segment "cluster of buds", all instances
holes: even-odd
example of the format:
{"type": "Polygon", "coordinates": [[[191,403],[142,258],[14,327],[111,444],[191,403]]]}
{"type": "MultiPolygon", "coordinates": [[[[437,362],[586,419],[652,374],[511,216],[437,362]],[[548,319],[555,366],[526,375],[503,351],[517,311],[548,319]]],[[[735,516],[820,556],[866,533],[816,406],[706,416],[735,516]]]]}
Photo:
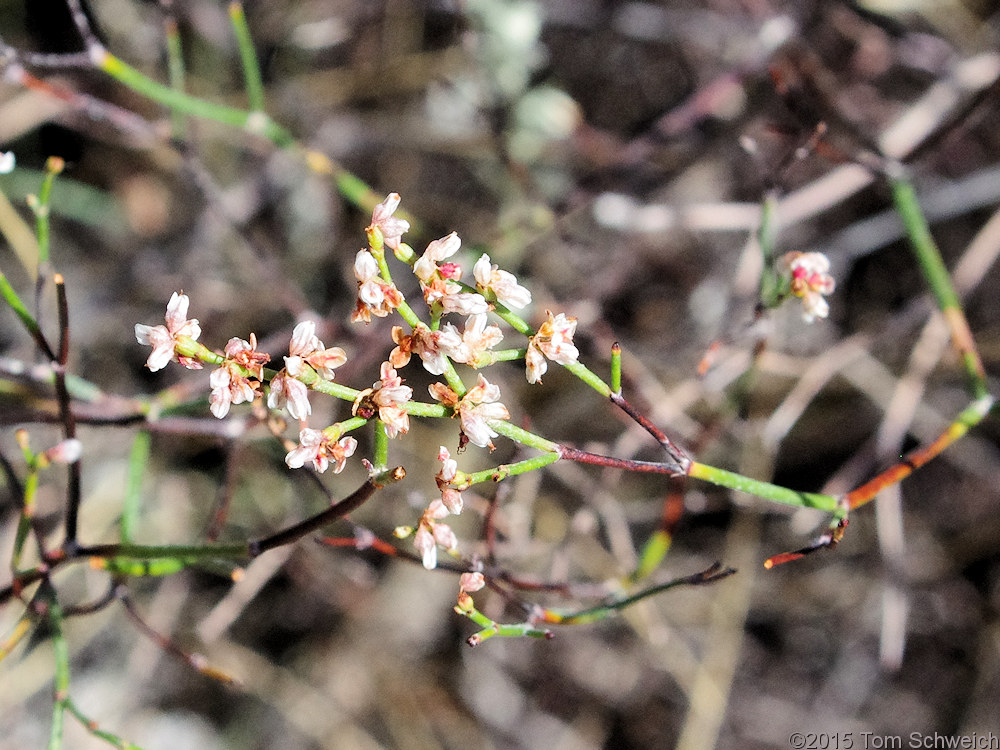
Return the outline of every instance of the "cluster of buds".
{"type": "Polygon", "coordinates": [[[210,375],[211,394],[210,399],[210,407],[213,414],[221,419],[228,415],[231,405],[254,401],[263,378],[263,366],[271,360],[268,354],[257,352],[257,342],[255,334],[251,333],[249,341],[235,337],[230,339],[224,350],[226,359],[221,366],[210,375]]]}
{"type": "Polygon", "coordinates": [[[409,526],[403,526],[395,528],[394,535],[398,538],[413,537],[413,542],[425,568],[434,569],[437,564],[438,547],[442,547],[451,554],[456,554],[458,545],[457,538],[450,526],[442,521],[450,515],[458,515],[462,512],[464,504],[461,494],[454,486],[459,474],[456,461],[452,459],[446,447],[440,446],[438,458],[442,466],[435,478],[441,494],[440,498],[434,498],[422,513],[415,529],[409,526]]]}
{"type": "Polygon", "coordinates": [[[808,324],[818,318],[826,318],[829,313],[829,306],[825,298],[834,291],[835,281],[829,273],[830,264],[828,258],[823,253],[793,251],[782,256],[779,262],[780,269],[788,276],[789,294],[802,300],[803,308],[803,318],[808,324]]]}

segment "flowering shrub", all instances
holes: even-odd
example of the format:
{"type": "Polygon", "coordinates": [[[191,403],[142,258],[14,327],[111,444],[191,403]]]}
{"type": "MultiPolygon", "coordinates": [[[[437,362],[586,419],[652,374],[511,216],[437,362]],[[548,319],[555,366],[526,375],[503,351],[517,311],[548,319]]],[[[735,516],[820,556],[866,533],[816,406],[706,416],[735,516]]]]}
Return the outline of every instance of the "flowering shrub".
{"type": "MultiPolygon", "coordinates": [[[[51,747],[60,744],[62,715],[73,715],[93,736],[127,747],[88,719],[69,695],[65,620],[120,602],[142,633],[201,673],[227,683],[229,677],[144,623],[131,598],[132,579],[202,568],[240,580],[245,567],[262,555],[314,535],[337,521],[352,528],[348,537],[317,537],[322,543],[408,562],[453,578],[454,611],[476,626],[469,645],[501,637],[551,638],[559,627],[606,619],[675,587],[716,583],[736,572],[721,563],[700,562],[694,572],[670,578],[662,566],[677,528],[685,483],[705,482],[785,506],[822,512],[829,522],[815,538],[759,562],[770,568],[840,544],[853,513],[930,461],[986,417],[994,405],[986,374],[960,304],[904,171],[889,154],[860,160],[887,186],[968,378],[972,400],[945,429],[853,489],[805,492],[702,462],[703,441],[683,445],[628,399],[619,345],[595,353],[586,346],[599,340],[586,315],[537,307],[530,289],[492,259],[505,257],[498,249],[468,257],[456,231],[432,240],[419,252],[410,246],[411,226],[398,193],[381,199],[322,153],[306,147],[267,115],[240,3],[229,4],[245,70],[250,105],[246,111],[212,103],[149,80],[104,49],[77,0],[68,5],[88,49],[67,58],[23,54],[2,42],[9,81],[71,103],[126,130],[160,132],[145,121],[88,97],[54,89],[25,72],[23,64],[89,66],[181,114],[240,128],[247,137],[267,141],[316,175],[333,178],[349,203],[371,211],[363,248],[345,263],[355,295],[343,317],[368,328],[365,340],[378,355],[361,368],[345,339],[323,343],[312,319],[294,324],[285,354],[275,349],[269,331],[226,331],[217,343],[205,341],[197,313],[211,332],[212,298],[173,291],[162,324],[134,326],[148,371],[209,368],[152,396],[115,400],[71,375],[66,278],[52,273],[47,244],[51,185],[65,165],[50,159],[40,192],[28,202],[36,220],[36,309],[32,312],[5,276],[0,276],[0,293],[33,341],[41,366],[3,361],[16,397],[32,402],[20,379],[52,389],[51,408],[37,408],[35,421],[55,421],[65,434],[34,449],[26,429],[16,432],[20,463],[3,456],[2,467],[18,508],[10,571],[0,604],[23,602],[22,616],[0,648],[0,660],[32,631],[50,637],[57,660],[51,747]],[[662,515],[642,539],[633,567],[583,581],[542,580],[523,573],[497,538],[504,536],[503,495],[476,491],[559,462],[655,475],[666,486],[662,515]],[[233,436],[250,427],[269,430],[267,444],[280,447],[268,466],[295,483],[304,478],[326,494],[327,506],[285,526],[262,513],[256,537],[228,518],[231,496],[220,499],[207,537],[190,543],[136,543],[134,534],[152,428],[163,427],[182,410],[235,453],[233,436]],[[643,459],[605,455],[597,448],[550,440],[533,424],[532,401],[520,398],[501,375],[508,362],[535,392],[550,387],[560,366],[598,396],[585,414],[619,413],[646,432],[657,452],[643,459]],[[94,543],[80,527],[83,470],[88,448],[76,427],[84,419],[96,425],[140,425],[130,460],[129,487],[115,542],[94,543]],[[390,509],[405,518],[372,531],[351,516],[387,486],[404,481],[409,473],[435,481],[430,497],[411,493],[412,507],[390,509]],[[72,603],[60,575],[84,560],[108,583],[108,593],[92,602],[72,603]],[[38,517],[41,477],[54,463],[66,467],[65,496],[60,523],[38,517]],[[55,287],[59,342],[51,341],[41,320],[45,286],[55,287]],[[416,423],[433,419],[445,425],[442,439],[424,440],[416,423]],[[509,461],[473,471],[506,443],[515,446],[509,461]],[[359,466],[366,478],[344,489],[359,466]]],[[[773,195],[763,201],[757,229],[759,280],[757,314],[762,318],[784,305],[796,310],[792,324],[819,324],[843,303],[827,256],[812,249],[775,254],[773,195]]],[[[733,390],[742,389],[766,351],[764,334],[755,343],[733,390]]],[[[573,530],[604,551],[605,541],[585,512],[573,519],[573,530]]],[[[382,613],[389,629],[405,621],[409,613],[382,613]]],[[[701,425],[710,434],[713,419],[741,400],[739,394],[701,425]]],[[[14,169],[13,154],[0,154],[0,174],[14,169]]],[[[700,374],[714,375],[709,357],[700,374]]],[[[601,274],[615,271],[602,259],[601,274]]],[[[378,505],[382,522],[391,512],[378,505]]]]}

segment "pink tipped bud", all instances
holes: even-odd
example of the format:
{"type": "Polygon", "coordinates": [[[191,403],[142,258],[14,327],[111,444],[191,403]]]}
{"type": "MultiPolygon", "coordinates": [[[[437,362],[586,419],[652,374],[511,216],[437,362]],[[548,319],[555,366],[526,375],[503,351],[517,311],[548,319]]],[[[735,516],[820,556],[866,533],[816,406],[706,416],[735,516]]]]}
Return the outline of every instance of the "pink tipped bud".
{"type": "Polygon", "coordinates": [[[45,451],[44,455],[50,461],[54,463],[65,464],[70,464],[79,460],[82,454],[82,445],[81,441],[75,438],[70,438],[62,441],[51,448],[45,451]]]}

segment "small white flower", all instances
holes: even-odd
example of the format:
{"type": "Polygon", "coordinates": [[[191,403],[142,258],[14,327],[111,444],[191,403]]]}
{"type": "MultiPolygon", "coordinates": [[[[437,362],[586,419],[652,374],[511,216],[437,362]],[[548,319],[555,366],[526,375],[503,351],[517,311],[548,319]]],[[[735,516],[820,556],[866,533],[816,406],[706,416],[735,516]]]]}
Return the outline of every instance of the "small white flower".
{"type": "Polygon", "coordinates": [[[302,373],[302,363],[309,364],[317,373],[321,377],[328,380],[334,379],[334,368],[338,367],[346,362],[347,358],[344,350],[338,347],[326,348],[322,342],[315,336],[315,323],[311,321],[302,321],[294,327],[289,350],[289,356],[284,358],[286,368],[290,374],[296,377],[302,373]]]}
{"type": "Polygon", "coordinates": [[[394,251],[398,249],[402,236],[410,227],[408,221],[393,216],[400,203],[400,197],[398,193],[390,193],[384,201],[375,206],[369,230],[377,228],[381,231],[385,245],[394,251]]]}
{"type": "Polygon", "coordinates": [[[498,344],[503,338],[503,334],[500,328],[496,324],[487,325],[488,317],[486,313],[469,316],[462,334],[464,350],[463,354],[467,353],[465,360],[454,357],[457,361],[466,363],[473,367],[481,366],[479,359],[485,352],[498,344]]]}
{"type": "Polygon", "coordinates": [[[440,445],[438,459],[442,463],[442,467],[434,478],[442,495],[442,502],[449,512],[456,515],[460,514],[463,508],[463,499],[459,491],[449,485],[457,477],[457,462],[451,458],[450,454],[446,447],[440,445]]]}
{"type": "MultiPolygon", "coordinates": [[[[175,347],[178,339],[184,337],[195,341],[200,336],[201,330],[197,319],[186,319],[190,299],[186,295],[174,292],[168,304],[165,316],[166,325],[151,326],[143,324],[136,324],[134,330],[138,343],[151,346],[152,350],[145,365],[152,371],[158,371],[167,365],[175,356],[175,347]]],[[[187,358],[177,358],[180,363],[191,369],[199,369],[202,364],[187,358]]]]}
{"type": "Polygon", "coordinates": [[[423,566],[428,570],[432,570],[436,568],[437,560],[437,547],[433,533],[427,526],[421,525],[414,534],[414,545],[416,549],[421,556],[423,566]]]}
{"type": "Polygon", "coordinates": [[[235,337],[231,338],[225,348],[226,359],[219,368],[212,372],[209,379],[212,390],[210,397],[210,409],[216,417],[222,419],[228,414],[231,405],[254,401],[259,383],[263,376],[263,366],[269,359],[268,354],[256,352],[257,343],[255,335],[251,333],[249,342],[235,337]],[[251,381],[242,371],[247,370],[257,380],[251,381]]]}
{"type": "Polygon", "coordinates": [[[453,233],[429,243],[423,255],[414,263],[413,270],[419,280],[426,303],[430,306],[438,303],[444,311],[468,315],[488,312],[489,307],[485,298],[480,293],[463,291],[463,287],[458,282],[462,274],[462,269],[458,264],[451,262],[443,262],[458,251],[461,245],[461,241],[457,234],[453,233]]]}
{"type": "Polygon", "coordinates": [[[566,317],[562,312],[555,316],[547,310],[548,319],[539,328],[535,335],[531,337],[525,358],[527,379],[529,383],[540,382],[541,377],[547,370],[546,358],[564,365],[578,361],[579,351],[572,342],[577,323],[576,318],[566,317]]]}
{"type": "Polygon", "coordinates": [[[268,407],[272,409],[280,409],[286,406],[289,413],[293,418],[301,420],[306,419],[311,413],[311,406],[308,399],[308,389],[305,384],[288,374],[287,370],[284,369],[270,380],[270,392],[268,398],[268,407]]]}
{"type": "Polygon", "coordinates": [[[431,384],[428,391],[437,400],[448,405],[453,405],[461,420],[462,430],[471,443],[494,450],[491,438],[499,436],[497,432],[491,428],[489,422],[510,419],[510,414],[506,406],[498,401],[501,395],[498,385],[489,383],[483,375],[479,373],[477,384],[460,399],[449,388],[439,383],[431,384]]]}
{"type": "Polygon", "coordinates": [[[377,261],[368,250],[363,249],[357,254],[354,266],[355,274],[358,281],[358,298],[356,309],[352,315],[352,321],[361,320],[368,323],[373,315],[377,317],[385,317],[403,302],[403,297],[394,284],[381,278],[377,261]]]}
{"type": "Polygon", "coordinates": [[[380,381],[374,384],[373,389],[372,400],[377,407],[380,421],[384,424],[386,433],[389,438],[395,437],[399,434],[408,432],[409,428],[408,414],[404,405],[412,399],[412,388],[405,386],[390,362],[383,362],[380,369],[380,381]]]}
{"type": "Polygon", "coordinates": [[[414,535],[414,545],[421,557],[422,563],[426,569],[434,569],[437,564],[437,547],[442,547],[450,552],[454,552],[458,545],[457,538],[450,526],[440,521],[448,516],[449,512],[440,499],[435,499],[428,506],[422,514],[414,535]]]}
{"type": "MultiPolygon", "coordinates": [[[[489,310],[489,306],[485,298],[480,294],[475,292],[449,291],[438,299],[443,309],[447,312],[452,312],[462,315],[484,314],[489,310]]],[[[460,285],[454,284],[455,288],[460,289],[460,285]]]]}
{"type": "Polygon", "coordinates": [[[488,290],[492,292],[497,301],[509,308],[520,309],[531,303],[531,295],[528,289],[518,284],[516,277],[512,274],[491,263],[489,255],[483,254],[474,266],[473,273],[479,289],[485,293],[488,290]]]}
{"type": "Polygon", "coordinates": [[[15,154],[11,151],[6,152],[0,152],[0,174],[7,174],[13,171],[16,165],[16,159],[15,154]]]}
{"type": "Polygon", "coordinates": [[[325,472],[333,460],[335,473],[340,473],[346,465],[346,459],[355,453],[357,442],[353,437],[348,436],[335,440],[329,438],[323,431],[307,428],[300,430],[298,446],[287,454],[285,459],[286,465],[290,468],[301,468],[307,462],[311,462],[315,470],[321,473],[325,472]]]}

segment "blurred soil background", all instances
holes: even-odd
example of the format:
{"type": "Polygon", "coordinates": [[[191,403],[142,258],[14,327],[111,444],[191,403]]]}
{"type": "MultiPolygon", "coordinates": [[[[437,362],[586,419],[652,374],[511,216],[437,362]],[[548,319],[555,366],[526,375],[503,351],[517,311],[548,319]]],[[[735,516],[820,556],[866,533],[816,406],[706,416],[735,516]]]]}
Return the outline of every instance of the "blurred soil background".
{"type": "MultiPolygon", "coordinates": [[[[940,432],[969,401],[962,372],[905,241],[886,184],[852,165],[873,148],[907,160],[946,260],[955,273],[995,394],[1000,356],[1000,219],[998,11],[989,2],[711,0],[699,2],[250,0],[245,9],[262,63],[268,111],[304,144],[327,154],[383,194],[396,190],[420,224],[407,238],[414,247],[457,229],[467,269],[483,250],[532,289],[535,326],[549,309],[577,316],[582,361],[605,374],[613,341],[625,348],[625,394],[704,461],[805,490],[845,491],[940,432]],[[819,249],[829,255],[838,284],[829,319],[806,326],[792,304],[752,327],[759,258],[752,241],[761,199],[772,188],[782,200],[778,251],[819,249]],[[760,335],[768,342],[754,375],[741,378],[760,335]],[[717,340],[714,367],[699,378],[699,362],[717,340]]],[[[765,572],[766,557],[806,545],[828,519],[689,482],[673,547],[652,583],[695,573],[717,560],[740,571],[717,585],[668,591],[601,623],[560,628],[551,642],[494,639],[473,650],[462,642],[475,628],[453,613],[457,577],[400,560],[304,541],[258,558],[238,585],[208,570],[129,582],[136,606],[152,626],[239,680],[227,687],[194,672],[143,635],[118,604],[68,622],[74,700],[103,727],[149,750],[200,748],[782,748],[792,732],[854,732],[855,747],[874,737],[1000,735],[1000,425],[994,416],[933,463],[855,514],[839,548],[765,572]]],[[[348,350],[336,380],[360,388],[370,386],[390,348],[389,321],[350,325],[356,287],[351,266],[370,216],[341,200],[331,182],[262,140],[203,120],[186,119],[183,145],[171,140],[169,113],[92,70],[32,69],[39,76],[141,116],[134,128],[7,82],[0,90],[0,144],[19,160],[0,186],[22,214],[50,154],[69,163],[53,194],[52,265],[66,277],[72,326],[72,371],[112,394],[131,397],[179,384],[184,394],[207,393],[207,374],[172,367],[150,374],[132,326],[159,323],[171,292],[186,291],[210,348],[253,332],[278,362],[298,319],[315,319],[322,341],[348,350]]],[[[530,580],[573,583],[571,596],[528,594],[525,600],[578,609],[634,568],[638,549],[659,522],[669,487],[662,479],[561,465],[466,494],[467,511],[454,524],[466,556],[476,554],[483,510],[497,492],[500,563],[530,580]]],[[[281,446],[240,406],[221,424],[201,404],[155,426],[138,541],[160,543],[203,540],[222,501],[230,503],[221,540],[260,536],[318,511],[328,502],[303,473],[284,469],[281,446]]],[[[654,443],[595,393],[556,367],[531,388],[514,365],[491,368],[515,420],[552,439],[612,455],[657,459],[654,443]]],[[[184,45],[188,91],[210,100],[246,107],[235,40],[223,2],[177,0],[170,5],[184,45]]],[[[389,449],[409,477],[372,500],[351,519],[389,541],[394,526],[412,524],[435,491],[436,446],[456,447],[456,424],[421,423],[389,449]]],[[[51,719],[52,651],[46,641],[20,647],[0,665],[0,748],[41,748],[51,719]]],[[[115,540],[134,427],[85,426],[83,536],[87,543],[115,540]]],[[[165,3],[91,0],[90,13],[110,51],[165,82],[165,3]]],[[[45,394],[11,374],[14,361],[36,361],[29,338],[6,307],[0,313],[2,451],[15,464],[14,426],[29,425],[36,448],[57,440],[57,429],[37,417],[45,394]]],[[[60,1],[0,2],[0,35],[21,51],[72,52],[81,49],[60,1]]],[[[107,576],[75,567],[59,577],[64,604],[91,600],[106,590],[107,576]]],[[[58,540],[64,490],[58,473],[48,474],[38,513],[58,540]]],[[[502,438],[493,456],[473,447],[459,458],[460,469],[475,470],[522,457],[502,438]]],[[[9,556],[18,519],[14,497],[0,491],[1,551],[9,556]]],[[[357,456],[342,475],[321,477],[334,496],[348,495],[364,477],[357,456]]],[[[346,417],[346,404],[313,396],[313,427],[346,417]]],[[[30,297],[31,282],[6,248],[0,263],[14,286],[30,297]]],[[[479,608],[506,622],[524,615],[483,591],[479,608]]],[[[65,748],[106,747],[68,719],[65,748]]],[[[424,401],[429,377],[413,363],[401,373],[424,401]]],[[[6,634],[20,614],[15,600],[0,613],[6,634]]],[[[341,522],[328,533],[350,538],[353,527],[341,522]]]]}

